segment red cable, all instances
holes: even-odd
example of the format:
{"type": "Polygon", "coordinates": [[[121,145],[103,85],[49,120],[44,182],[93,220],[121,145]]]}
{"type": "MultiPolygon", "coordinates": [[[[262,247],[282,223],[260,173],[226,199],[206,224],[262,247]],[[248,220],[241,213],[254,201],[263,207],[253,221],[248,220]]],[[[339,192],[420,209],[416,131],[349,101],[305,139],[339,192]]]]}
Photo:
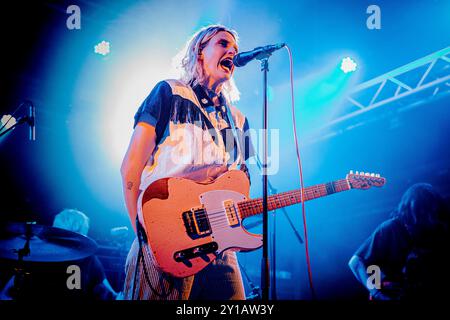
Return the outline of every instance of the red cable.
{"type": "Polygon", "coordinates": [[[299,170],[301,193],[301,201],[303,222],[305,243],[306,258],[308,274],[309,282],[312,297],[315,301],[316,296],[313,284],[311,267],[309,251],[309,245],[307,233],[306,215],[305,211],[304,198],[304,188],[303,175],[300,155],[297,137],[296,123],[295,118],[295,107],[294,94],[293,71],[293,61],[292,54],[290,48],[286,45],[287,50],[289,55],[290,65],[290,71],[291,93],[292,119],[293,123],[294,137],[296,149],[298,169],[299,170]]]}

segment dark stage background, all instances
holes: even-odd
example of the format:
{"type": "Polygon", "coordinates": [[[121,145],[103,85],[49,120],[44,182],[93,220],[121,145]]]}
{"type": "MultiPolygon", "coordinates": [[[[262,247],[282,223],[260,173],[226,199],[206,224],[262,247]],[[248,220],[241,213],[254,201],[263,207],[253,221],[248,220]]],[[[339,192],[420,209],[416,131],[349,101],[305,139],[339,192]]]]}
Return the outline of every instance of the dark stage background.
{"type": "MultiPolygon", "coordinates": [[[[387,178],[386,186],[362,192],[356,190],[313,201],[306,205],[314,281],[319,299],[366,299],[366,292],[356,281],[347,266],[348,260],[357,248],[397,205],[404,191],[415,182],[430,182],[448,199],[450,195],[449,108],[449,80],[335,124],[331,121],[355,111],[346,98],[356,86],[446,48],[450,42],[450,1],[376,1],[381,10],[381,30],[371,30],[366,27],[368,1],[220,1],[182,1],[16,1],[2,7],[0,22],[3,64],[0,74],[0,116],[11,113],[27,98],[36,105],[36,141],[28,141],[28,126],[22,125],[0,139],[1,164],[0,221],[36,221],[40,224],[51,225],[54,216],[63,208],[78,208],[91,218],[90,236],[100,244],[99,255],[115,288],[120,291],[125,257],[133,236],[121,195],[120,163],[131,135],[133,113],[158,80],[173,76],[170,69],[171,60],[191,34],[201,26],[216,22],[231,26],[241,34],[240,51],[246,51],[260,45],[287,42],[293,50],[296,100],[296,115],[306,186],[344,178],[350,169],[378,173],[387,178]],[[71,30],[66,27],[68,6],[73,4],[81,7],[81,30],[71,30]],[[343,80],[341,75],[336,75],[340,60],[349,55],[358,63],[358,70],[343,80]],[[109,229],[126,225],[130,231],[122,238],[113,238],[109,229]],[[110,42],[110,53],[103,56],[93,50],[103,40],[110,42]]],[[[287,54],[281,51],[271,58],[270,79],[270,127],[279,130],[279,171],[269,179],[279,192],[298,188],[299,182],[292,133],[287,54]]],[[[299,242],[282,211],[277,214],[276,259],[277,272],[276,285],[279,299],[309,299],[304,244],[299,242]]],[[[258,64],[254,62],[236,72],[236,82],[242,94],[238,107],[247,115],[253,128],[261,128],[261,77],[258,64]]],[[[239,254],[241,263],[254,283],[259,285],[261,250],[239,254]]],[[[445,54],[430,72],[430,81],[450,76],[450,54],[445,54]]],[[[287,208],[287,213],[302,236],[301,206],[287,208]]],[[[252,165],[252,197],[261,197],[261,181],[257,167],[252,165]]],[[[422,75],[413,74],[416,70],[399,77],[407,83],[422,75]]],[[[259,220],[252,218],[250,232],[261,232],[259,220]]],[[[418,74],[423,74],[430,65],[419,67],[418,74]]],[[[15,117],[28,113],[27,109],[20,109],[15,117]]],[[[363,94],[369,95],[377,91],[376,87],[363,94]]]]}

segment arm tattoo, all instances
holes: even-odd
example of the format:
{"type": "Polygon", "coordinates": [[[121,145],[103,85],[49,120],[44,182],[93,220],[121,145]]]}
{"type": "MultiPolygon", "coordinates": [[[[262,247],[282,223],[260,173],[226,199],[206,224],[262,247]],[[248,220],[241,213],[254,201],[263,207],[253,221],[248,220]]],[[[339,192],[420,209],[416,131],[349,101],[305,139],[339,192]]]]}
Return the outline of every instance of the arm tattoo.
{"type": "Polygon", "coordinates": [[[133,182],[129,181],[128,183],[127,181],[127,189],[130,190],[133,188],[133,182]]]}

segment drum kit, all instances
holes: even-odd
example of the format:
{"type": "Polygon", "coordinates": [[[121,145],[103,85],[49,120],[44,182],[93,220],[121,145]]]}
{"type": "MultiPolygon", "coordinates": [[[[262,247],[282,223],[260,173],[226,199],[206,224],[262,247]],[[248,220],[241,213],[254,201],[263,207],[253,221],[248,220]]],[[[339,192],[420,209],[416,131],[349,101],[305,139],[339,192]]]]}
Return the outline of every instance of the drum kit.
{"type": "MultiPolygon", "coordinates": [[[[27,279],[32,271],[32,266],[77,261],[87,258],[95,254],[97,247],[96,242],[90,238],[74,232],[58,228],[35,224],[33,221],[28,223],[7,223],[0,226],[0,259],[13,265],[14,269],[14,283],[11,289],[13,299],[20,296],[27,286],[27,279]]],[[[2,263],[3,267],[8,263],[2,263]]]]}

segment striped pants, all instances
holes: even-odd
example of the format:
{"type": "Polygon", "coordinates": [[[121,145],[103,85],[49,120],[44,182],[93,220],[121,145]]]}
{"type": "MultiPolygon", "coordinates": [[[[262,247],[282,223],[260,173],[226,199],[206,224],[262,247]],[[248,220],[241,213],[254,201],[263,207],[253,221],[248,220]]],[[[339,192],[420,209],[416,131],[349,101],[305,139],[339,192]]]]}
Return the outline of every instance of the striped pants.
{"type": "Polygon", "coordinates": [[[241,275],[237,260],[236,253],[228,251],[222,254],[205,268],[195,275],[184,278],[176,278],[162,272],[156,267],[154,258],[151,251],[146,243],[142,243],[142,256],[136,269],[139,252],[139,243],[136,238],[132,245],[126,261],[125,270],[126,276],[122,298],[126,300],[245,300],[245,293],[241,275]],[[144,272],[142,260],[145,260],[146,272],[144,272]]]}

